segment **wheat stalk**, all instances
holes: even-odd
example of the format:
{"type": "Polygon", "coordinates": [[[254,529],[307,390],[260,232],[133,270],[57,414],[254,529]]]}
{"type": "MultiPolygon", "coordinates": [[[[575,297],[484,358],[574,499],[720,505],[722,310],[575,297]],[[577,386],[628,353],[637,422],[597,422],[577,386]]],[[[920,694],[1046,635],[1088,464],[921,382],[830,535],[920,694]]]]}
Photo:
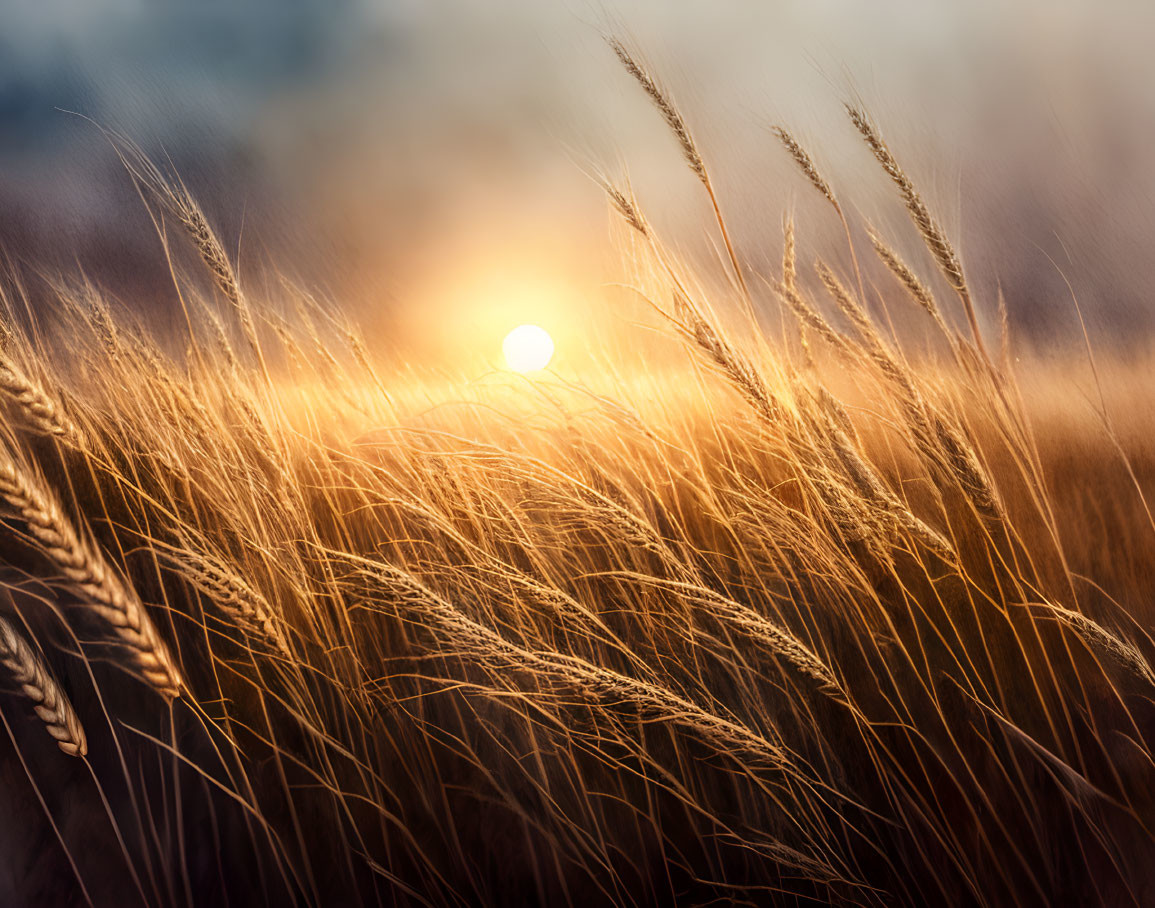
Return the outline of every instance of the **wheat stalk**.
{"type": "Polygon", "coordinates": [[[618,212],[626,223],[644,237],[650,237],[649,227],[642,215],[636,200],[631,192],[622,190],[615,186],[607,180],[598,180],[613,206],[618,212]]]}
{"type": "Polygon", "coordinates": [[[9,677],[32,704],[34,711],[63,752],[72,756],[86,756],[87,743],[83,728],[70,702],[38,655],[7,620],[0,618],[0,662],[9,677]]]}
{"type": "Polygon", "coordinates": [[[118,642],[132,653],[134,666],[143,679],[169,700],[179,697],[184,687],[180,674],[134,589],[126,583],[106,561],[96,546],[87,542],[66,517],[50,490],[35,476],[27,471],[5,451],[0,450],[0,496],[25,524],[35,544],[57,567],[86,604],[88,610],[110,627],[118,642]]]}
{"type": "Polygon", "coordinates": [[[740,755],[759,764],[791,774],[800,772],[786,752],[777,744],[735,722],[713,714],[663,688],[628,677],[566,654],[530,651],[512,643],[469,618],[406,571],[386,563],[376,562],[362,574],[379,582],[398,603],[411,609],[422,624],[434,623],[440,640],[486,667],[503,671],[531,671],[545,680],[562,685],[587,700],[607,708],[629,706],[646,721],[664,722],[685,728],[728,754],[740,755]]]}
{"type": "Polygon", "coordinates": [[[942,332],[954,342],[954,334],[944,322],[932,292],[902,260],[894,249],[883,240],[881,236],[873,227],[868,225],[867,232],[873,247],[880,259],[897,278],[915,302],[928,313],[942,332]]]}
{"type": "Polygon", "coordinates": [[[738,629],[750,639],[763,646],[802,675],[815,683],[823,693],[846,698],[846,693],[831,670],[818,655],[791,632],[750,608],[698,583],[689,583],[633,573],[609,573],[605,576],[619,576],[676,592],[707,607],[709,614],[724,624],[738,629]]]}
{"type": "MultiPolygon", "coordinates": [[[[217,608],[228,617],[250,638],[261,640],[288,658],[290,654],[286,640],[268,602],[240,576],[215,558],[185,542],[180,548],[172,547],[157,548],[157,556],[179,572],[182,577],[206,595],[217,608]]],[[[154,548],[161,544],[154,541],[154,548]]]]}
{"type": "Polygon", "coordinates": [[[897,528],[904,530],[949,564],[957,562],[957,555],[948,541],[939,533],[914,514],[882,481],[875,470],[860,454],[842,428],[830,422],[827,427],[836,453],[851,480],[864,498],[880,508],[893,519],[897,528]]]}
{"type": "Polygon", "coordinates": [[[980,461],[977,452],[951,420],[932,413],[932,422],[939,449],[945,454],[946,463],[964,491],[981,515],[993,519],[1000,519],[1004,517],[1003,509],[990,477],[980,461]]]}
{"type": "Polygon", "coordinates": [[[760,415],[766,420],[775,421],[781,414],[781,406],[755,367],[744,356],[734,349],[702,315],[696,306],[679,290],[675,290],[674,309],[675,323],[683,334],[694,342],[725,374],[760,415]]]}
{"type": "Polygon", "coordinates": [[[884,170],[898,188],[912,220],[943,274],[961,299],[977,347],[984,357],[988,359],[968,286],[957,254],[944,232],[932,215],[911,181],[899,164],[875,127],[863,110],[847,104],[846,109],[852,122],[884,170]]]}
{"type": "Polygon", "coordinates": [[[10,358],[0,353],[0,389],[16,407],[25,422],[36,431],[42,434],[54,436],[75,446],[80,446],[80,432],[61,407],[39,384],[34,381],[10,358]]]}
{"type": "MultiPolygon", "coordinates": [[[[783,254],[782,258],[783,286],[796,292],[797,273],[795,223],[792,217],[787,217],[783,224],[783,254]]],[[[798,320],[799,340],[805,366],[811,370],[815,365],[805,322],[798,320]]]]}
{"type": "Polygon", "coordinates": [[[684,157],[691,170],[704,182],[709,181],[703,161],[690,132],[682,116],[665,92],[617,38],[610,38],[608,42],[611,48],[628,73],[633,77],[650,99],[663,118],[678,142],[684,157]]]}
{"type": "MultiPolygon", "coordinates": [[[[863,340],[865,352],[883,374],[900,389],[902,409],[911,425],[918,449],[931,463],[955,479],[981,515],[1000,520],[1003,512],[993,484],[982,465],[975,450],[952,420],[941,414],[923,398],[909,369],[898,360],[863,309],[826,265],[819,260],[817,268],[821,280],[844,314],[852,321],[863,340]]],[[[800,314],[822,321],[821,317],[799,300],[798,304],[804,307],[800,314]]],[[[934,537],[938,534],[924,535],[920,529],[919,533],[935,546],[934,537]]]]}
{"type": "Polygon", "coordinates": [[[810,155],[802,147],[790,132],[780,126],[774,126],[771,130],[779,139],[806,178],[822,196],[826,198],[841,216],[842,208],[829,184],[820,174],[810,155]]]}
{"type": "Polygon", "coordinates": [[[862,336],[871,342],[881,343],[874,325],[859,301],[855,300],[830,268],[819,258],[815,266],[820,280],[845,316],[852,322],[862,336]]]}
{"type": "Polygon", "coordinates": [[[708,172],[694,140],[681,114],[667,94],[629,52],[621,42],[614,38],[609,38],[609,45],[628,73],[634,78],[654,105],[674,135],[689,167],[703,185],[711,202],[715,217],[730,263],[734,277],[746,303],[749,315],[753,316],[750,294],[738,258],[723,217],[719,201],[708,172]]]}
{"type": "Polygon", "coordinates": [[[168,177],[133,143],[110,134],[119,157],[138,185],[147,188],[166,210],[174,217],[184,230],[218,289],[236,315],[246,340],[261,367],[266,380],[269,378],[249,304],[241,289],[237,275],[221,242],[204,212],[181,179],[168,177]]]}
{"type": "Polygon", "coordinates": [[[809,327],[836,349],[843,352],[850,352],[850,343],[803,298],[794,281],[789,283],[779,282],[774,285],[775,292],[783,299],[803,324],[809,327]]]}
{"type": "Polygon", "coordinates": [[[1149,684],[1155,686],[1155,673],[1147,660],[1138,649],[1085,615],[1050,602],[1022,603],[1029,609],[1041,611],[1043,615],[1060,623],[1070,629],[1094,651],[1107,655],[1112,660],[1149,684]]]}

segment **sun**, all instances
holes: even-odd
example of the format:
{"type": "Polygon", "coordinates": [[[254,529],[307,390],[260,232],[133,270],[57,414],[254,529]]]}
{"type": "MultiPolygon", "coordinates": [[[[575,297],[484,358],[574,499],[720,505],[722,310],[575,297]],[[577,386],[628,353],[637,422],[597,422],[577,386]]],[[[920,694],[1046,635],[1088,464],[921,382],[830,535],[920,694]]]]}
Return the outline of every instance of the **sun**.
{"type": "Polygon", "coordinates": [[[555,349],[553,340],[545,330],[536,325],[524,324],[509,332],[503,341],[502,349],[506,362],[510,369],[520,373],[527,373],[543,369],[549,364],[555,349]]]}

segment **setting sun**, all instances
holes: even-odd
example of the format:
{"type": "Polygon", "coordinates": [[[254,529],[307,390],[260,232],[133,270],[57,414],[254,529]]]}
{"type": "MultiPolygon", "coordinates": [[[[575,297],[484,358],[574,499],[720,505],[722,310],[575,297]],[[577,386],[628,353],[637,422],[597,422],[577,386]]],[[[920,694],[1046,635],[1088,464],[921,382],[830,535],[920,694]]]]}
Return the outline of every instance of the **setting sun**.
{"type": "Polygon", "coordinates": [[[549,364],[554,352],[554,342],[548,333],[540,327],[532,324],[524,324],[510,331],[503,341],[502,348],[508,368],[520,373],[527,373],[543,369],[549,364]]]}

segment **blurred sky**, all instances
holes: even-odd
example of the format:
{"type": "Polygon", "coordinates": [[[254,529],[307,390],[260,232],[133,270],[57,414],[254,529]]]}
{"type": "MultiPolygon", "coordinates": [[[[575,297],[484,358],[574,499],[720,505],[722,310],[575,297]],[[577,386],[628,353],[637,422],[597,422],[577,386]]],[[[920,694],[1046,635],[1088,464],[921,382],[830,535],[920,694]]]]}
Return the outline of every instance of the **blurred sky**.
{"type": "Polygon", "coordinates": [[[155,157],[168,157],[197,194],[246,269],[272,259],[399,326],[438,313],[469,325],[469,315],[444,301],[477,286],[506,301],[523,293],[510,318],[533,313],[535,286],[555,282],[558,301],[608,277],[609,219],[598,190],[582,171],[594,165],[630,179],[654,219],[692,255],[711,248],[702,201],[661,124],[605,48],[603,34],[620,34],[645,57],[678,99],[713,169],[744,256],[768,265],[777,259],[782,210],[795,208],[806,255],[828,248],[833,225],[766,131],[783,121],[807,142],[849,202],[918,254],[896,204],[841,115],[840,101],[860,95],[963,247],[971,273],[989,298],[1001,283],[1020,329],[1044,340],[1075,325],[1062,274],[1071,276],[1097,336],[1132,340],[1152,325],[1155,98],[1155,4],[1138,0],[758,0],[713,3],[653,0],[0,0],[0,240],[20,259],[51,268],[79,264],[144,311],[170,293],[156,238],[109,146],[78,112],[131,137],[155,157]]]}

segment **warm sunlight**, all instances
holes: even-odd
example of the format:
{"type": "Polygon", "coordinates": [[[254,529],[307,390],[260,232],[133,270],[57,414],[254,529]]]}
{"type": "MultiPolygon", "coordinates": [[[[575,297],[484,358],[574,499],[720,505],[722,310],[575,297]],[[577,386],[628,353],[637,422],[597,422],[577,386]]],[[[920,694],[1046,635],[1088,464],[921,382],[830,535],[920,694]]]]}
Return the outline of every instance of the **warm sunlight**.
{"type": "Polygon", "coordinates": [[[1154,0],[686,3],[630,0],[310,0],[0,3],[0,908],[239,906],[453,908],[742,904],[926,908],[1155,908],[1155,312],[1154,0]]]}
{"type": "Polygon", "coordinates": [[[538,326],[526,323],[514,329],[504,339],[502,349],[506,362],[510,369],[520,373],[527,373],[543,369],[549,364],[555,349],[553,340],[545,330],[538,326]]]}

